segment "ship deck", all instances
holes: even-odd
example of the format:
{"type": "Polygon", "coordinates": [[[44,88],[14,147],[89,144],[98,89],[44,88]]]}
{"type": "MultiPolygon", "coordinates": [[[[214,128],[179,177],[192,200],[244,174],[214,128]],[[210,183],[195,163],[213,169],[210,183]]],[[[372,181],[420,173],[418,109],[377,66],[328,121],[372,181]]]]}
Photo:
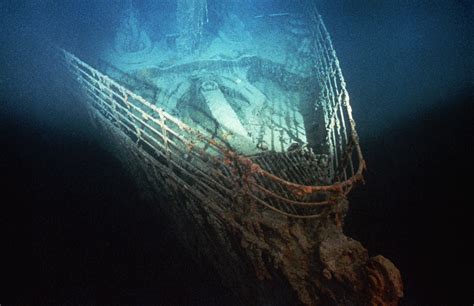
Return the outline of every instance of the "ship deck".
{"type": "Polygon", "coordinates": [[[92,107],[98,115],[109,121],[134,142],[145,159],[151,158],[158,171],[172,177],[176,184],[202,201],[208,201],[211,196],[213,202],[224,207],[230,206],[238,194],[245,194],[250,200],[285,216],[297,218],[312,218],[320,216],[324,208],[346,195],[355,183],[361,180],[365,165],[360,148],[344,79],[329,36],[320,16],[314,13],[311,25],[290,15],[276,16],[286,18],[285,22],[279,21],[267,28],[257,20],[246,34],[224,31],[204,42],[203,51],[176,58],[168,51],[174,43],[166,40],[171,45],[164,49],[163,40],[138,52],[122,53],[112,46],[91,66],[69,52],[63,52],[67,65],[90,99],[92,107]]]}
{"type": "Polygon", "coordinates": [[[102,53],[101,62],[106,73],[158,106],[173,114],[194,128],[218,138],[233,150],[248,156],[268,151],[275,152],[284,152],[297,147],[302,147],[308,144],[305,125],[304,110],[306,100],[315,100],[316,75],[313,67],[314,63],[310,50],[310,29],[299,15],[281,15],[283,16],[250,19],[245,25],[235,14],[215,36],[207,37],[198,53],[178,56],[175,52],[171,35],[142,50],[135,52],[123,52],[112,46],[102,53]]]}

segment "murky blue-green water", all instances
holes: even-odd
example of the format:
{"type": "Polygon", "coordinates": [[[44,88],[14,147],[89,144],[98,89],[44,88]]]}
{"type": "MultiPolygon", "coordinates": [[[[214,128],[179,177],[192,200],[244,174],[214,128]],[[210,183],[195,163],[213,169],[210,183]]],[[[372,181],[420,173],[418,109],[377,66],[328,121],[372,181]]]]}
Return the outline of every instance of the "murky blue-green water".
{"type": "MultiPolygon", "coordinates": [[[[104,50],[114,46],[127,1],[5,1],[0,2],[0,109],[1,143],[0,164],[3,181],[2,205],[9,211],[0,215],[7,237],[1,250],[9,256],[1,272],[10,284],[2,292],[1,301],[78,303],[82,302],[101,303],[112,302],[217,305],[230,302],[226,292],[212,276],[193,269],[192,257],[175,244],[169,226],[152,204],[139,200],[133,178],[129,177],[116,159],[101,146],[101,140],[89,126],[84,112],[57,75],[56,61],[48,48],[52,45],[59,45],[92,60],[103,55],[104,50]]],[[[457,304],[464,296],[472,302],[472,296],[460,279],[469,264],[462,220],[469,203],[463,172],[467,174],[472,140],[472,4],[468,1],[316,1],[330,33],[347,81],[353,109],[368,167],[365,186],[360,187],[350,197],[352,208],[346,221],[346,231],[375,253],[381,253],[392,259],[402,272],[406,286],[406,305],[457,304]]],[[[218,13],[225,4],[243,21],[263,15],[278,28],[278,16],[268,17],[273,14],[299,14],[307,8],[305,1],[208,1],[206,20],[199,43],[208,46],[229,17],[218,13]]],[[[177,48],[171,37],[178,28],[173,14],[177,2],[169,1],[133,0],[138,19],[148,34],[147,40],[170,47],[168,61],[176,60],[177,48]]],[[[189,56],[189,46],[181,50],[189,56]]],[[[293,35],[300,35],[296,26],[293,35]]]]}

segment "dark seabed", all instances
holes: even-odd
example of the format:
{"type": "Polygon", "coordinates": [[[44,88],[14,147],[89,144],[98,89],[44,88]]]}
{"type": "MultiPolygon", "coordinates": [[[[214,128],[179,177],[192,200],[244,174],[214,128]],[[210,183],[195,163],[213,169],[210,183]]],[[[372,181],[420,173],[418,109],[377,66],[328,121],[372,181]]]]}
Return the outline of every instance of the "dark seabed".
{"type": "MultiPolygon", "coordinates": [[[[8,1],[0,4],[1,14],[7,14],[0,22],[0,170],[2,174],[2,212],[0,216],[4,237],[1,249],[4,257],[0,274],[6,283],[0,290],[0,303],[147,303],[206,305],[230,304],[228,294],[211,272],[198,271],[189,255],[176,243],[171,228],[155,205],[140,199],[134,181],[114,156],[101,146],[101,140],[88,125],[85,111],[53,73],[46,73],[54,63],[47,50],[43,38],[56,31],[66,36],[74,32],[71,28],[60,31],[52,27],[42,34],[31,25],[34,18],[47,19],[56,14],[64,14],[57,26],[89,17],[93,22],[104,9],[71,20],[73,5],[58,4],[58,10],[46,13],[36,11],[32,1],[8,1]]],[[[361,242],[373,255],[382,254],[393,261],[401,271],[405,285],[404,305],[467,305],[473,303],[472,279],[472,228],[469,224],[473,135],[472,124],[472,6],[469,1],[341,1],[321,2],[319,6],[333,40],[348,84],[363,149],[368,165],[366,184],[355,189],[350,196],[351,206],[345,225],[346,233],[361,242]]],[[[86,23],[85,35],[98,25],[86,23]]]]}

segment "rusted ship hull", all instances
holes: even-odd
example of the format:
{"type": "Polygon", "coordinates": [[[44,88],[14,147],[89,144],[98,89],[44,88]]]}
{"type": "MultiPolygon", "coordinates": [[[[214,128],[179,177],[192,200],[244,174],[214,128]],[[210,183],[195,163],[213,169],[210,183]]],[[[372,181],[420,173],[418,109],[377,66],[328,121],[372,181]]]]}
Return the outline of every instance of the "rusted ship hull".
{"type": "MultiPolygon", "coordinates": [[[[344,79],[329,36],[319,15],[315,15],[314,41],[311,45],[315,58],[316,94],[310,97],[301,112],[306,115],[306,132],[309,139],[307,147],[288,148],[279,152],[271,150],[252,156],[241,154],[228,145],[226,135],[206,134],[205,130],[193,128],[163,109],[67,52],[60,51],[66,66],[73,76],[73,86],[80,89],[79,93],[89,111],[92,122],[108,142],[105,146],[118,156],[136,179],[142,194],[159,203],[161,211],[171,220],[182,243],[201,265],[210,266],[235,295],[235,304],[274,305],[396,305],[403,294],[400,273],[390,261],[381,256],[369,258],[367,250],[358,242],[345,236],[341,230],[348,205],[346,196],[356,182],[361,181],[365,165],[360,148],[344,79]],[[317,130],[314,123],[319,123],[317,130]]],[[[274,77],[273,82],[292,83],[283,67],[270,63],[263,65],[259,62],[257,74],[274,77]]],[[[208,62],[199,62],[200,68],[208,62]]]]}
{"type": "Polygon", "coordinates": [[[232,209],[223,210],[183,192],[182,185],[167,174],[167,170],[156,164],[153,157],[137,147],[135,143],[94,108],[86,103],[91,122],[104,139],[104,147],[119,158],[136,180],[142,196],[161,205],[158,209],[174,223],[176,232],[182,244],[195,258],[197,264],[204,268],[211,267],[231,290],[236,305],[396,305],[404,293],[400,273],[390,261],[381,256],[369,258],[367,250],[358,242],[344,235],[342,231],[343,222],[348,206],[347,200],[342,199],[325,211],[317,220],[295,219],[257,208],[249,199],[237,198],[232,209]]]}

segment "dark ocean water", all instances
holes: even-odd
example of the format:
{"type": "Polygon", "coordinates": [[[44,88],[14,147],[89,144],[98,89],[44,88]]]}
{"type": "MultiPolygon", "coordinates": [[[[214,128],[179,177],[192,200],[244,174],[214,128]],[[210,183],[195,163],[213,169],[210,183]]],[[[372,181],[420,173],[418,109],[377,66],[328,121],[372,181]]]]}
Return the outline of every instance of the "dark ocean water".
{"type": "MultiPolygon", "coordinates": [[[[118,301],[202,305],[226,303],[228,295],[211,273],[203,273],[194,267],[191,254],[186,254],[176,242],[169,225],[153,204],[140,200],[134,181],[115,158],[101,146],[101,139],[88,127],[84,111],[54,73],[54,60],[45,49],[51,37],[86,51],[93,45],[86,38],[95,35],[97,44],[113,30],[102,28],[102,22],[112,20],[118,5],[92,1],[72,2],[7,1],[1,3],[0,40],[0,164],[2,176],[2,213],[0,217],[5,237],[1,250],[6,257],[1,274],[8,284],[0,289],[0,302],[82,302],[101,303],[118,301]]],[[[350,195],[351,207],[346,223],[346,233],[364,244],[373,255],[382,254],[392,260],[401,270],[406,287],[404,305],[456,305],[473,303],[472,285],[464,279],[472,276],[472,255],[467,249],[472,243],[472,230],[468,221],[470,202],[470,174],[473,138],[472,123],[472,43],[471,5],[460,1],[327,1],[319,5],[333,39],[350,90],[354,112],[368,166],[365,185],[358,188],[350,195]]],[[[271,1],[257,2],[254,8],[267,7],[271,1]]],[[[148,1],[137,1],[145,6],[148,1]]]]}

